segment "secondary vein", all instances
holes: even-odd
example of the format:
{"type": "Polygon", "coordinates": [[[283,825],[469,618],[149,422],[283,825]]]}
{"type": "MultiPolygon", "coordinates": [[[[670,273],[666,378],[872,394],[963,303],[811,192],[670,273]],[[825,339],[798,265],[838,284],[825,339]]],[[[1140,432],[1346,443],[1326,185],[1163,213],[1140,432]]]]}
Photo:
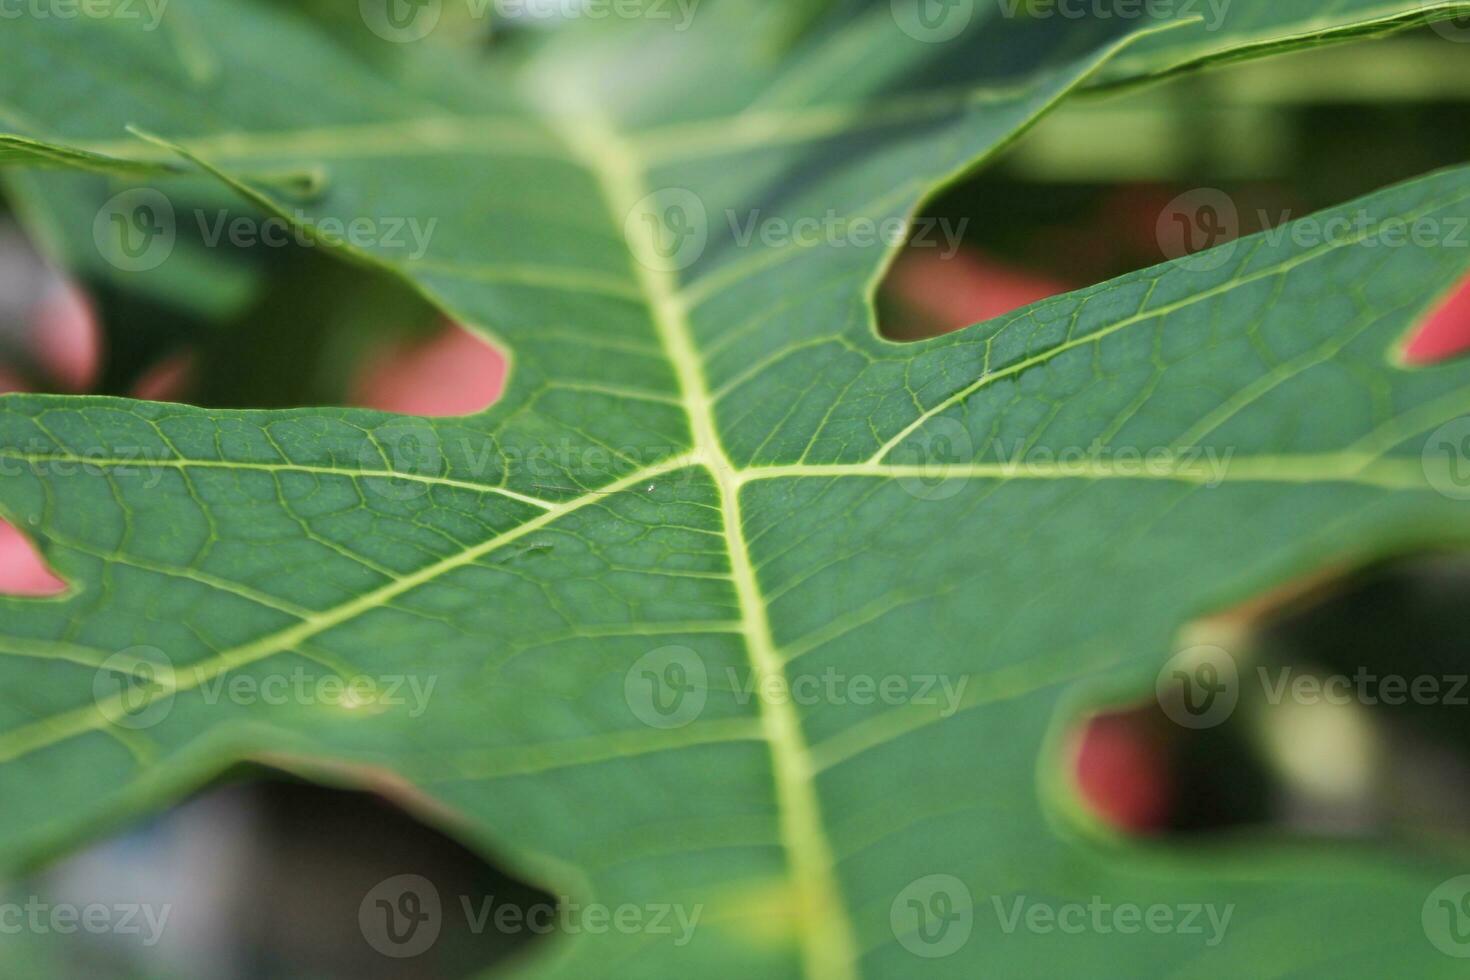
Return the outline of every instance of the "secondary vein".
{"type": "MultiPolygon", "coordinates": [[[[160,683],[161,689],[148,695],[149,701],[192,689],[228,671],[238,669],[299,645],[314,636],[382,606],[394,598],[468,564],[591,503],[603,500],[603,494],[633,487],[655,476],[691,465],[687,457],[677,457],[627,476],[597,491],[553,507],[534,518],[492,538],[397,579],[348,602],[312,615],[301,623],[180,668],[171,683],[160,683]]],[[[106,727],[109,720],[138,705],[125,703],[122,692],[112,698],[13,729],[0,736],[0,763],[7,762],[61,741],[106,727]]]]}

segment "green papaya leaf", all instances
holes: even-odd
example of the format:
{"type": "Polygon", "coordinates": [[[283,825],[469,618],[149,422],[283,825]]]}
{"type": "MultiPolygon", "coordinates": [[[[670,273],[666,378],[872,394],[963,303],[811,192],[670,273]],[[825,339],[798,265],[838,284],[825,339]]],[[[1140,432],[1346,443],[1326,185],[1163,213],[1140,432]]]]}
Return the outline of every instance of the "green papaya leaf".
{"type": "MultiPolygon", "coordinates": [[[[0,505],[71,585],[55,600],[0,599],[0,867],[23,868],[131,816],[155,811],[231,765],[252,760],[347,785],[392,785],[449,829],[572,904],[638,911],[641,927],[573,930],[518,966],[524,976],[813,977],[1322,974],[1450,976],[1459,970],[1436,903],[1458,901],[1445,860],[1351,849],[1255,845],[1217,855],[1101,842],[1057,775],[1059,732],[1084,708],[1115,696],[1148,696],[1191,621],[1325,568],[1421,547],[1470,543],[1464,476],[1470,366],[1406,370],[1394,356],[1405,334],[1469,266],[1470,169],[1435,174],[1310,218],[920,344],[890,344],[874,331],[872,287],[924,197],[997,153],[1056,103],[1085,86],[1147,80],[1183,67],[1462,15],[1470,4],[1235,2],[1224,21],[1061,16],[1021,7],[883,4],[844,8],[774,54],[761,7],[734,0],[618,29],[569,30],[487,60],[432,39],[433,3],[364,23],[403,49],[391,74],[321,23],[275,3],[196,0],[183,34],[112,21],[17,19],[0,34],[0,110],[35,163],[202,172],[335,254],[391,272],[513,357],[505,398],[485,414],[437,421],[353,410],[219,411],[100,398],[10,396],[0,402],[0,505]]],[[[158,268],[186,211],[155,172],[101,207],[96,246],[118,268],[158,268]]],[[[364,917],[365,941],[404,956],[396,928],[364,917]]]]}

